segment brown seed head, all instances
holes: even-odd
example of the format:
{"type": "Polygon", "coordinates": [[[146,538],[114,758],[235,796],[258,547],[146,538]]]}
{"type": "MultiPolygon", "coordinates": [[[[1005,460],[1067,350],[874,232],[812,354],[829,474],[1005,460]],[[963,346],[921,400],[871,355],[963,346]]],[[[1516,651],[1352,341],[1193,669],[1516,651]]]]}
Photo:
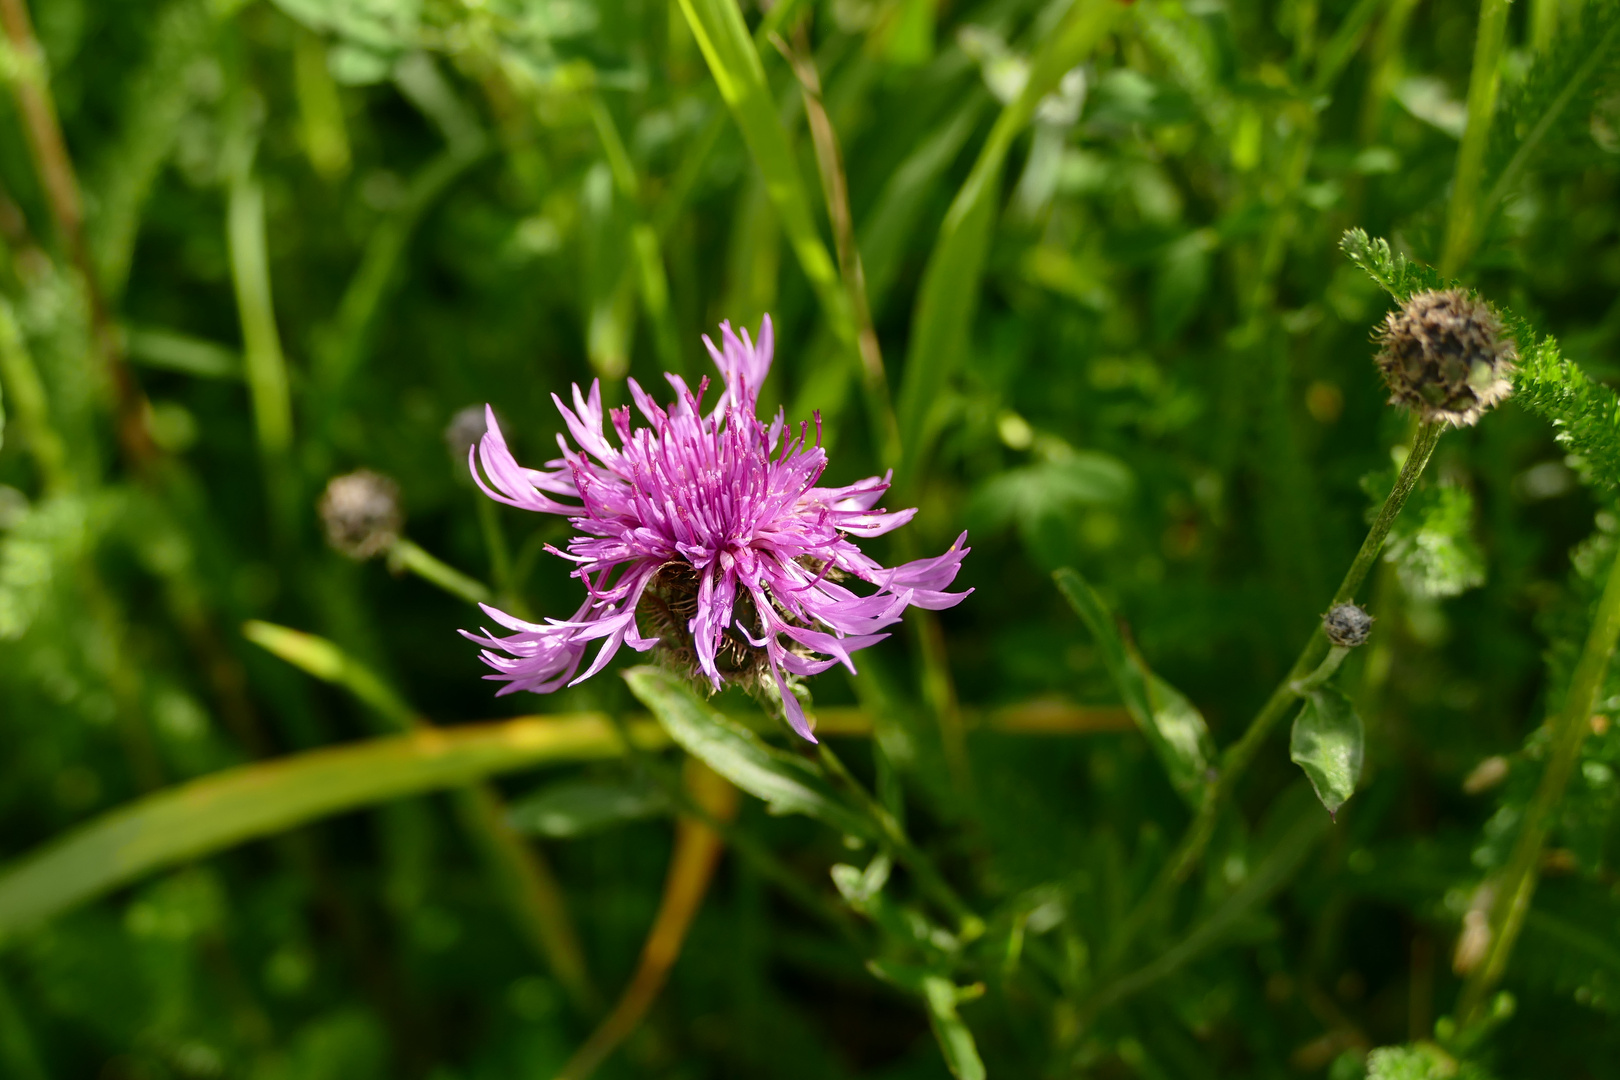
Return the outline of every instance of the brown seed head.
{"type": "Polygon", "coordinates": [[[1445,421],[1457,426],[1473,425],[1483,413],[1511,395],[1512,387],[1508,379],[1517,357],[1513,340],[1505,336],[1501,321],[1486,304],[1461,289],[1430,290],[1412,296],[1400,309],[1389,314],[1376,337],[1381,347],[1375,361],[1391,394],[1390,403],[1412,408],[1426,421],[1445,421]]]}
{"type": "Polygon", "coordinates": [[[331,479],[320,500],[318,509],[330,543],[339,551],[354,559],[367,559],[382,553],[397,540],[403,525],[399,486],[391,479],[366,468],[331,479]]]}
{"type": "Polygon", "coordinates": [[[1370,634],[1373,617],[1358,605],[1348,603],[1334,606],[1323,618],[1324,629],[1329,640],[1335,646],[1351,648],[1365,644],[1370,634]]]}

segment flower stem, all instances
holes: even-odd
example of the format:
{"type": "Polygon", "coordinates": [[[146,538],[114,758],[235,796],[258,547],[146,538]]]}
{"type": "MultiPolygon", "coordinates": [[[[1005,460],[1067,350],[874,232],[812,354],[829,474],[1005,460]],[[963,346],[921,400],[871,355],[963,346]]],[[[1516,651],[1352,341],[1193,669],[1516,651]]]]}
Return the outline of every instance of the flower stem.
{"type": "Polygon", "coordinates": [[[1467,101],[1467,124],[1458,153],[1439,269],[1443,278],[1455,277],[1472,254],[1478,243],[1480,199],[1486,157],[1499,88],[1501,61],[1504,48],[1506,22],[1511,0],[1482,0],[1467,101]]]}
{"type": "Polygon", "coordinates": [[[449,566],[406,538],[400,536],[388,550],[388,562],[391,569],[408,571],[451,594],[470,603],[480,604],[490,602],[492,598],[491,590],[481,582],[449,566]]]}
{"type": "Polygon", "coordinates": [[[928,856],[916,847],[897,820],[860,782],[823,741],[816,745],[823,766],[853,795],[876,824],[897,860],[904,864],[917,880],[919,887],[956,921],[958,934],[966,941],[982,935],[985,927],[983,919],[974,912],[945,880],[928,856]]]}
{"type": "MultiPolygon", "coordinates": [[[[1231,798],[1239,779],[1275,726],[1289,713],[1299,697],[1317,684],[1312,682],[1330,651],[1324,629],[1318,625],[1288,673],[1284,676],[1238,742],[1225,751],[1217,779],[1207,787],[1197,812],[1180,844],[1123,927],[1110,953],[1112,960],[1123,959],[1138,932],[1159,914],[1200,860],[1210,840],[1222,806],[1231,798]]],[[[1428,422],[1419,425],[1414,443],[1387,498],[1328,607],[1349,602],[1370,571],[1395,520],[1416,485],[1444,428],[1444,423],[1428,422]]]]}
{"type": "Polygon", "coordinates": [[[1620,632],[1620,556],[1612,562],[1602,595],[1561,711],[1549,720],[1553,751],[1525,817],[1498,889],[1490,920],[1493,930],[1485,958],[1471,971],[1459,998],[1457,1015],[1463,1029],[1480,1019],[1486,997],[1501,978],[1528,911],[1538,879],[1541,856],[1555,810],[1571,778],[1620,632]]]}

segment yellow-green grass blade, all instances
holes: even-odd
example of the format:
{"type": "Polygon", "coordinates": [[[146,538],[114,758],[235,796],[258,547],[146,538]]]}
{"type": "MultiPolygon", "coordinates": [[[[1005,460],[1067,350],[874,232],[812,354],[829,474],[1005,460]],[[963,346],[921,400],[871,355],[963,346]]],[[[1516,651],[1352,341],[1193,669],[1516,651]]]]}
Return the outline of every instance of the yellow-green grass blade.
{"type": "Polygon", "coordinates": [[[931,410],[969,339],[979,288],[999,204],[1003,168],[1014,139],[1030,123],[1041,100],[1057,86],[1063,75],[1082,60],[1115,24],[1125,7],[1117,0],[1075,0],[1058,27],[1036,51],[1025,86],[1015,100],[1003,108],[964,183],[952,201],[927,264],[913,315],[909,345],[898,401],[898,415],[903,450],[901,484],[914,483],[927,451],[931,410]]]}
{"type": "MultiPolygon", "coordinates": [[[[300,754],[270,762],[232,768],[157,793],[96,818],[0,871],[0,939],[159,869],[197,859],[325,817],[377,803],[467,784],[485,776],[539,766],[611,758],[623,754],[624,745],[613,723],[604,714],[584,713],[539,717],[416,732],[300,754]]],[[[669,739],[655,723],[641,720],[630,725],[631,738],[648,749],[665,745],[669,739]]]]}
{"type": "Polygon", "coordinates": [[[826,315],[833,332],[845,346],[851,364],[858,364],[854,314],[836,267],[818,229],[804,180],[769,86],[759,52],[734,0],[680,0],[681,7],[722,95],[745,140],[789,242],[826,315]]]}

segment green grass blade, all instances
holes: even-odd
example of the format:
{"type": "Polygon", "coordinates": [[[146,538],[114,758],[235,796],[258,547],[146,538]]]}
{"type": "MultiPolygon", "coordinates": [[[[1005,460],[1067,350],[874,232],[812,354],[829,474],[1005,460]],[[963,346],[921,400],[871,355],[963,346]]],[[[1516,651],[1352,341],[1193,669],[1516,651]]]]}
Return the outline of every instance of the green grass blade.
{"type": "Polygon", "coordinates": [[[787,238],[826,315],[835,335],[846,345],[851,364],[858,363],[853,312],[836,267],[816,224],[811,202],[786,130],[781,123],[758,50],[734,0],[680,0],[683,13],[761,174],[787,238]]]}
{"type": "Polygon", "coordinates": [[[930,416],[949,375],[959,363],[970,333],[981,279],[999,204],[1003,168],[1014,139],[1030,122],[1042,98],[1052,91],[1065,73],[1081,61],[1114,25],[1122,8],[1117,0],[1076,0],[1060,25],[1035,54],[1024,90],[999,115],[968,176],[950,206],[925,269],[912,320],[910,340],[897,406],[904,454],[900,474],[903,483],[914,483],[928,449],[930,416]]]}
{"type": "MultiPolygon", "coordinates": [[[[328,816],[390,800],[467,784],[482,777],[542,765],[613,758],[623,753],[623,743],[607,716],[591,713],[537,717],[413,733],[295,755],[275,761],[229,769],[157,793],[99,817],[0,871],[0,938],[157,870],[203,857],[328,816]]],[[[630,725],[633,739],[654,748],[668,741],[656,724],[643,722],[630,725]]]]}

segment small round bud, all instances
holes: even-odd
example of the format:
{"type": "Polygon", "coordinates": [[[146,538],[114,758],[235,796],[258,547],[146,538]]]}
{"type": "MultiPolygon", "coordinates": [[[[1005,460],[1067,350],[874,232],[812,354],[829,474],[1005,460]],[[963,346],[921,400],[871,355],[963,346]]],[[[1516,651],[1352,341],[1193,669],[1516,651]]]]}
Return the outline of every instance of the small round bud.
{"type": "Polygon", "coordinates": [[[469,447],[477,445],[487,430],[485,408],[481,405],[471,405],[456,412],[444,430],[443,436],[450,456],[463,465],[467,459],[469,447]]]}
{"type": "Polygon", "coordinates": [[[1328,639],[1334,646],[1352,648],[1363,644],[1369,639],[1373,617],[1358,605],[1348,603],[1335,606],[1323,616],[1323,625],[1328,639]]]}
{"type": "Polygon", "coordinates": [[[1461,289],[1430,290],[1412,296],[1399,310],[1389,313],[1376,337],[1381,347],[1375,361],[1391,394],[1390,403],[1413,408],[1424,421],[1445,421],[1457,426],[1473,425],[1483,413],[1509,396],[1513,390],[1508,378],[1517,357],[1514,341],[1505,336],[1501,321],[1486,304],[1461,289]]]}
{"type": "Polygon", "coordinates": [[[331,545],[342,553],[356,559],[367,559],[382,553],[398,539],[403,522],[398,485],[391,479],[366,468],[331,479],[319,502],[318,509],[331,545]]]}

